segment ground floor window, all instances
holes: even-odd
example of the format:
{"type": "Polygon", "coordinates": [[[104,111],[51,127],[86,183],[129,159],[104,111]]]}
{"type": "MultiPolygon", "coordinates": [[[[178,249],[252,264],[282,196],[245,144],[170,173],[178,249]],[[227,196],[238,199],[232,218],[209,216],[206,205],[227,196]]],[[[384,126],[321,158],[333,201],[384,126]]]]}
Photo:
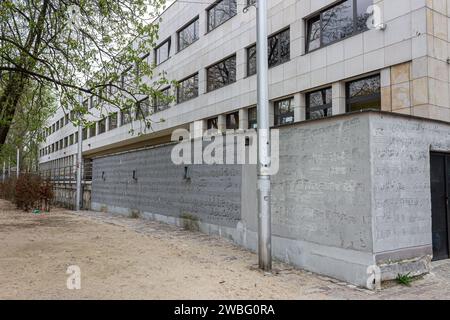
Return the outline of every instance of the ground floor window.
{"type": "Polygon", "coordinates": [[[320,118],[327,117],[332,115],[332,87],[311,92],[306,94],[306,118],[307,120],[320,118]]]}
{"type": "Polygon", "coordinates": [[[207,122],[207,129],[209,130],[214,129],[218,129],[218,118],[216,117],[214,118],[208,119],[207,122]]]}
{"type": "Polygon", "coordinates": [[[234,130],[238,130],[239,128],[239,112],[234,112],[234,113],[226,115],[226,129],[234,130]]]}
{"type": "Polygon", "coordinates": [[[366,109],[381,109],[381,98],[380,75],[374,75],[363,79],[359,79],[354,81],[348,82],[346,86],[347,108],[347,112],[358,111],[366,109]]]}
{"type": "Polygon", "coordinates": [[[290,98],[286,99],[275,102],[274,109],[274,110],[275,120],[274,118],[275,125],[280,125],[292,123],[294,122],[293,98],[290,98]]]}
{"type": "Polygon", "coordinates": [[[257,107],[253,107],[248,109],[248,128],[251,129],[257,129],[257,107]]]}

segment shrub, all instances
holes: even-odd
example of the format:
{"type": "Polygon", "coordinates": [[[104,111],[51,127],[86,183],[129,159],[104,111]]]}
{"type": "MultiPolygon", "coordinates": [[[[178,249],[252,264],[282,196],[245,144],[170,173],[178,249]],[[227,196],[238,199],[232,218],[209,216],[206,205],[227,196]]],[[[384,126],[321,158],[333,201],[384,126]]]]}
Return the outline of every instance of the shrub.
{"type": "Polygon", "coordinates": [[[33,208],[38,202],[41,199],[40,196],[41,178],[36,175],[26,173],[19,176],[17,180],[16,186],[15,203],[18,208],[27,211],[33,208]]]}
{"type": "Polygon", "coordinates": [[[4,180],[6,181],[0,183],[0,197],[2,198],[13,202],[15,198],[16,182],[16,178],[8,178],[4,180]]]}

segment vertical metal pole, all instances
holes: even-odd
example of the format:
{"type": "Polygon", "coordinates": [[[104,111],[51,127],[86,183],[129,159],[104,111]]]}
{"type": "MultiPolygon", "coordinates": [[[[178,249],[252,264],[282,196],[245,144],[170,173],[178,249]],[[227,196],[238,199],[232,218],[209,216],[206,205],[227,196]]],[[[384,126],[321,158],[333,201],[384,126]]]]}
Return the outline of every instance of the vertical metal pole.
{"type": "Polygon", "coordinates": [[[269,112],[268,85],[268,54],[267,13],[267,0],[258,0],[256,4],[257,10],[257,76],[258,120],[258,230],[259,266],[262,270],[271,271],[272,267],[271,236],[271,215],[270,198],[271,190],[269,169],[270,163],[270,135],[269,112]]]}
{"type": "Polygon", "coordinates": [[[76,191],[76,211],[80,211],[81,207],[82,177],[82,128],[81,123],[78,127],[78,143],[77,162],[76,164],[77,168],[77,172],[76,191]]]}
{"type": "Polygon", "coordinates": [[[17,152],[16,165],[16,177],[19,178],[20,172],[20,150],[21,149],[17,148],[17,152]]]}

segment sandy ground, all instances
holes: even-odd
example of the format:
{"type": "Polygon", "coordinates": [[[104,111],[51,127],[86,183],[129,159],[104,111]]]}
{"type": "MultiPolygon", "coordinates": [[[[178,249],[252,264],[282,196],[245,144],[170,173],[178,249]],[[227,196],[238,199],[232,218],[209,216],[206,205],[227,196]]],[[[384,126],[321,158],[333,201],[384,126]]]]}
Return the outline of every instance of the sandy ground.
{"type": "MultiPolygon", "coordinates": [[[[0,299],[358,299],[414,297],[414,288],[390,288],[380,293],[375,293],[306,272],[295,270],[281,263],[275,263],[276,274],[265,274],[256,269],[257,256],[233,245],[228,241],[154,222],[108,216],[104,214],[88,212],[78,215],[62,210],[54,210],[50,214],[38,215],[18,211],[7,202],[0,199],[0,299]],[[81,290],[68,290],[66,284],[68,276],[66,272],[70,265],[78,265],[81,270],[81,290]]],[[[430,293],[449,297],[448,284],[442,288],[430,286],[432,281],[428,280],[418,289],[429,288],[430,293]]]]}

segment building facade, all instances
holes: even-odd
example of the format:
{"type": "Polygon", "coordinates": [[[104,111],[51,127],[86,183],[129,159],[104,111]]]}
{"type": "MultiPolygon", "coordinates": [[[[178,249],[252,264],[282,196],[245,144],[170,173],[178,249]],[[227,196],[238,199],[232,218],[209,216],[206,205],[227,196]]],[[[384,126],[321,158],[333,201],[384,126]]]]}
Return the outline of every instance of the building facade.
{"type": "MultiPolygon", "coordinates": [[[[377,156],[372,143],[379,133],[372,130],[379,119],[370,111],[360,116],[354,112],[377,109],[387,122],[397,118],[406,123],[439,123],[439,132],[447,138],[450,119],[450,76],[449,29],[450,1],[444,0],[270,0],[268,16],[269,42],[269,89],[271,124],[281,130],[281,158],[290,154],[283,137],[293,143],[292,148],[301,147],[319,155],[326,140],[353,139],[348,125],[348,121],[368,124],[353,127],[367,143],[367,158],[358,158],[362,149],[345,147],[346,154],[327,153],[328,165],[316,159],[306,167],[300,163],[309,156],[296,154],[297,166],[288,161],[280,163],[280,174],[273,179],[275,191],[273,209],[275,213],[275,233],[282,239],[274,244],[277,257],[300,266],[365,286],[367,266],[383,264],[385,279],[402,270],[427,272],[433,252],[430,183],[430,151],[448,152],[450,147],[435,137],[429,139],[427,155],[419,165],[427,167],[428,173],[418,178],[426,196],[417,224],[406,230],[395,229],[395,224],[410,218],[402,216],[387,218],[388,214],[376,205],[376,193],[383,187],[373,165],[377,156]],[[363,185],[358,202],[348,195],[339,200],[337,188],[328,186],[335,203],[324,202],[337,210],[319,209],[318,192],[322,197],[326,191],[318,187],[292,185],[286,168],[295,173],[302,167],[302,173],[334,169],[334,174],[315,176],[322,183],[353,173],[348,161],[362,161],[360,176],[340,181],[354,191],[363,185]],[[330,233],[317,240],[312,233],[317,229],[299,228],[303,221],[327,217],[341,227],[334,230],[328,221],[321,225],[330,233]],[[290,199],[292,187],[310,205],[305,207],[290,199]],[[315,149],[305,140],[304,133],[316,134],[324,139],[324,144],[311,135],[315,149]],[[318,129],[331,121],[335,125],[328,125],[328,138],[318,129]],[[365,207],[365,214],[358,216],[356,208],[365,207]],[[346,234],[341,224],[354,226],[346,234]],[[378,225],[392,225],[384,229],[378,225]],[[292,140],[293,131],[298,137],[292,140]],[[302,130],[311,126],[316,129],[302,130]]],[[[229,235],[234,241],[256,250],[253,223],[243,223],[245,215],[256,217],[255,202],[241,200],[254,198],[251,192],[256,174],[255,167],[216,168],[216,173],[192,170],[205,179],[203,184],[181,188],[177,169],[165,167],[160,169],[171,173],[173,188],[148,187],[150,183],[164,184],[151,174],[142,180],[136,179],[134,170],[131,178],[115,174],[110,170],[126,159],[142,170],[153,171],[147,165],[145,153],[160,160],[173,130],[183,128],[190,130],[192,138],[201,137],[206,129],[228,130],[256,128],[256,11],[251,1],[174,1],[161,17],[159,44],[146,58],[157,65],[155,74],[165,71],[168,79],[178,80],[181,86],[164,88],[162,92],[177,98],[169,104],[142,99],[149,107],[149,118],[153,121],[152,130],[138,136],[132,131],[143,124],[134,114],[112,110],[91,116],[96,127],[83,129],[83,158],[93,162],[92,209],[122,212],[137,210],[152,218],[175,223],[194,217],[204,231],[229,235]],[[128,199],[128,205],[120,205],[111,195],[125,192],[119,187],[126,182],[141,197],[128,199]],[[218,208],[197,194],[209,184],[205,176],[215,175],[218,180],[210,181],[218,208]],[[207,212],[195,212],[199,205],[218,213],[210,220],[207,212]],[[187,195],[176,200],[164,197],[169,191],[187,195]],[[231,190],[212,187],[226,182],[231,190]],[[105,187],[112,184],[119,188],[113,192],[105,187]],[[144,181],[147,187],[139,186],[138,181],[144,181]]],[[[75,166],[77,131],[61,109],[48,122],[46,142],[41,146],[41,170],[75,166]]],[[[410,170],[393,157],[389,164],[406,171],[410,170]]],[[[389,182],[403,186],[407,182],[389,178],[389,182]]],[[[407,151],[415,145],[412,140],[405,147],[407,151]]],[[[87,104],[96,103],[89,97],[85,97],[87,104]]],[[[396,199],[404,199],[400,189],[396,199]]],[[[390,138],[395,139],[395,129],[390,138]]]]}

